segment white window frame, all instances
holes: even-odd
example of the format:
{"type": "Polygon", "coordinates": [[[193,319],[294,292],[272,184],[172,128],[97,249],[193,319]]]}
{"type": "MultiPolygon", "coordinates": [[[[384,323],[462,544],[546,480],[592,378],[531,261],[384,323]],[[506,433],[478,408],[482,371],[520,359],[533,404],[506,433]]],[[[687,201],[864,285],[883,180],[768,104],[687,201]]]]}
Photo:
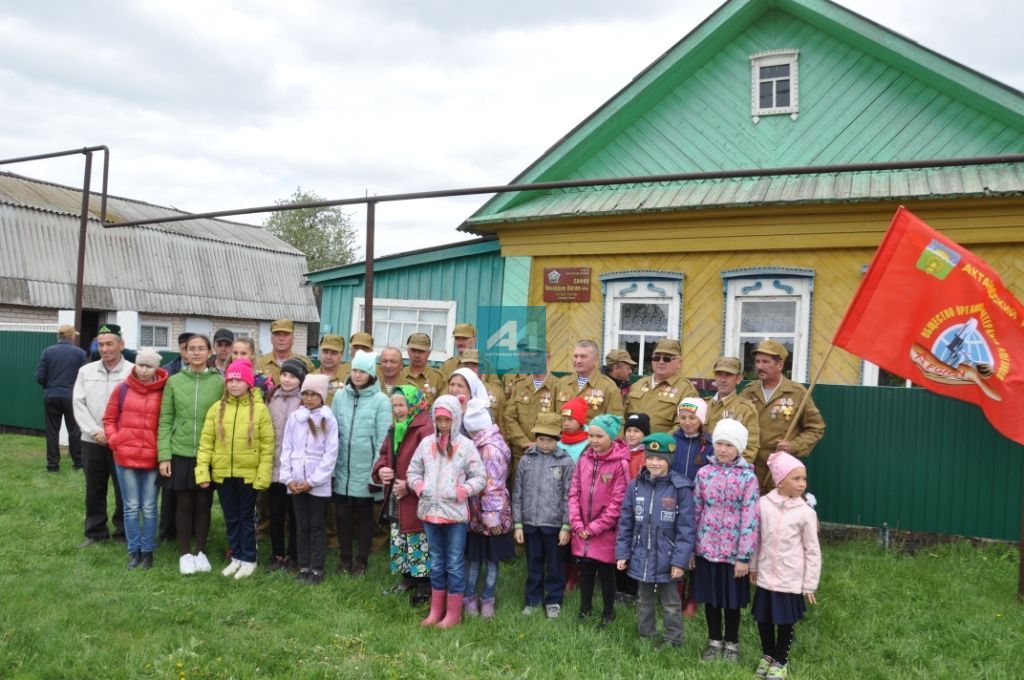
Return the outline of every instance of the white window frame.
{"type": "MultiPolygon", "coordinates": [[[[879,386],[879,375],[880,367],[872,362],[866,360],[862,360],[861,383],[862,386],[879,386]]],[[[911,388],[914,386],[912,380],[904,380],[903,388],[911,388]]]]}
{"type": "MultiPolygon", "coordinates": [[[[456,301],[389,299],[374,298],[373,305],[375,310],[386,308],[398,308],[416,310],[442,310],[446,312],[446,326],[444,336],[445,340],[443,348],[433,345],[428,360],[435,362],[442,362],[454,355],[454,339],[451,334],[454,330],[457,308],[456,301]]],[[[351,333],[363,331],[363,326],[365,303],[365,297],[356,297],[353,301],[351,324],[351,333]]],[[[378,352],[388,345],[379,343],[377,339],[380,335],[374,331],[374,351],[378,352]]],[[[408,358],[406,348],[403,344],[401,348],[404,357],[408,358]]]]}
{"type": "MultiPolygon", "coordinates": [[[[622,303],[669,303],[666,333],[656,334],[658,338],[680,339],[681,335],[682,301],[684,273],[650,270],[635,270],[630,271],[609,273],[601,276],[604,300],[603,311],[603,346],[604,354],[621,347],[620,335],[656,335],[648,332],[623,331],[618,328],[622,303]]],[[[651,359],[644,355],[644,344],[642,336],[638,356],[634,357],[639,367],[645,366],[651,359]]]]}
{"type": "Polygon", "coordinates": [[[139,326],[139,342],[140,346],[147,346],[142,341],[142,336],[143,328],[148,327],[154,329],[160,328],[165,330],[167,338],[167,344],[162,346],[158,345],[151,346],[158,350],[175,351],[179,350],[177,346],[171,347],[171,324],[162,322],[144,321],[140,321],[139,326]]]}
{"type": "MultiPolygon", "coordinates": [[[[765,269],[733,270],[722,273],[725,302],[723,355],[743,358],[740,337],[752,335],[740,332],[741,317],[740,306],[744,300],[757,300],[772,301],[795,300],[797,304],[796,317],[796,327],[792,333],[762,336],[762,339],[792,340],[793,350],[791,377],[796,382],[807,382],[808,377],[814,274],[813,270],[801,270],[781,268],[763,268],[765,269]]],[[[753,367],[744,366],[744,371],[749,373],[753,367]]]]}
{"type": "Polygon", "coordinates": [[[799,109],[799,70],[798,66],[799,50],[793,49],[780,49],[750,54],[751,70],[751,114],[753,122],[757,125],[761,116],[772,115],[789,114],[792,120],[797,120],[799,109]],[[789,65],[790,71],[788,78],[790,82],[790,106],[762,108],[760,104],[760,86],[762,81],[760,75],[760,68],[781,65],[789,65]]]}

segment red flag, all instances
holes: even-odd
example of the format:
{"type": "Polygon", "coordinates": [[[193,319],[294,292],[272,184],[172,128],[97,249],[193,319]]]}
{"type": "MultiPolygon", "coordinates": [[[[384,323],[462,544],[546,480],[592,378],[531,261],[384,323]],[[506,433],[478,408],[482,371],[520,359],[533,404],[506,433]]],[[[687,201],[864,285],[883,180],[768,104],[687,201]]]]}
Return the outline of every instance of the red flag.
{"type": "Polygon", "coordinates": [[[899,208],[834,338],[834,344],[937,393],[980,405],[992,425],[1005,436],[1024,445],[1024,306],[1014,298],[997,275],[984,261],[934,230],[903,207],[899,208]]]}

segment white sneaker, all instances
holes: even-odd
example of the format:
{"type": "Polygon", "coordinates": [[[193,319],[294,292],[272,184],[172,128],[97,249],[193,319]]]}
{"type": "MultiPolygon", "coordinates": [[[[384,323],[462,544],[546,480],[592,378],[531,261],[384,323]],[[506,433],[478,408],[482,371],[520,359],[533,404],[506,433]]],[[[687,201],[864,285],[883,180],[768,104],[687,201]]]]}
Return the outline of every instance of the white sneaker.
{"type": "Polygon", "coordinates": [[[240,566],[234,576],[235,579],[241,579],[252,575],[255,571],[257,566],[257,562],[240,562],[240,566]]]}
{"type": "Polygon", "coordinates": [[[197,572],[211,572],[212,567],[208,559],[203,552],[199,552],[194,556],[195,570],[197,572]]]}
{"type": "Polygon", "coordinates": [[[196,566],[194,556],[190,554],[186,554],[179,557],[179,570],[181,575],[190,575],[196,573],[196,566]]]}
{"type": "Polygon", "coordinates": [[[549,604],[545,606],[546,614],[547,618],[552,619],[559,618],[561,606],[558,604],[549,604]]]}
{"type": "Polygon", "coordinates": [[[231,576],[235,574],[240,568],[242,566],[242,562],[236,558],[232,558],[228,565],[223,569],[221,573],[225,576],[231,576]]]}
{"type": "Polygon", "coordinates": [[[537,607],[532,605],[526,605],[522,611],[522,615],[529,616],[533,614],[537,607]]]}

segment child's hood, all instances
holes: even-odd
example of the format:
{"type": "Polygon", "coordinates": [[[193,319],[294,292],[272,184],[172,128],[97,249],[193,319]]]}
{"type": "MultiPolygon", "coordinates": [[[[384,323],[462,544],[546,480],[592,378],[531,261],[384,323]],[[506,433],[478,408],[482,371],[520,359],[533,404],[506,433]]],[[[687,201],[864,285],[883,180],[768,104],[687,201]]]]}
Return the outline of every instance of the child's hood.
{"type": "Polygon", "coordinates": [[[430,414],[431,420],[434,424],[436,433],[436,413],[437,409],[443,407],[451,413],[452,419],[452,425],[451,434],[453,436],[461,431],[462,421],[462,413],[460,401],[456,397],[449,395],[442,395],[436,399],[431,407],[430,414]]]}
{"type": "Polygon", "coordinates": [[[777,488],[772,490],[762,498],[766,501],[780,508],[794,509],[801,506],[808,505],[803,497],[793,497],[785,496],[779,492],[777,488]]]}
{"type": "Polygon", "coordinates": [[[752,468],[752,466],[742,455],[742,453],[738,454],[734,460],[727,463],[721,462],[713,452],[708,455],[709,463],[725,468],[752,468]]]}

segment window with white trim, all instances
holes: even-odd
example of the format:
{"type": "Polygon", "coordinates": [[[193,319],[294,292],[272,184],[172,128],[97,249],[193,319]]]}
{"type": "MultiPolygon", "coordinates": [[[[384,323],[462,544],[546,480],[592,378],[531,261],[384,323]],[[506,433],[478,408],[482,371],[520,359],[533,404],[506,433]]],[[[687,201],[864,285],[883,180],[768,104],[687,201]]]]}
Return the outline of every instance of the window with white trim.
{"type": "MultiPolygon", "coordinates": [[[[171,332],[169,324],[144,323],[140,324],[139,347],[149,347],[157,349],[170,350],[171,348],[169,341],[171,332]]],[[[173,349],[177,350],[177,346],[173,349]]]]}
{"type": "Polygon", "coordinates": [[[753,351],[761,341],[770,338],[785,346],[789,354],[784,366],[784,374],[797,382],[807,382],[811,310],[814,275],[813,270],[782,268],[754,268],[722,272],[725,301],[724,355],[740,357],[745,378],[755,378],[753,351]]]}
{"type": "MultiPolygon", "coordinates": [[[[382,299],[374,298],[373,303],[373,326],[374,350],[378,351],[389,346],[400,348],[405,352],[406,343],[409,336],[418,332],[426,333],[431,339],[430,361],[443,361],[454,354],[454,342],[451,335],[454,330],[456,314],[456,301],[382,299]]],[[[354,298],[351,333],[361,332],[364,317],[365,297],[354,298]]]]}
{"type": "Polygon", "coordinates": [[[788,49],[762,52],[750,56],[751,66],[751,113],[754,124],[758,122],[761,116],[783,114],[789,114],[794,121],[798,115],[798,61],[799,51],[788,49]]]}
{"type": "Polygon", "coordinates": [[[683,273],[639,270],[600,275],[604,299],[604,355],[613,349],[625,349],[638,364],[637,372],[650,374],[651,355],[658,340],[666,338],[680,338],[680,328],[683,273]]]}

